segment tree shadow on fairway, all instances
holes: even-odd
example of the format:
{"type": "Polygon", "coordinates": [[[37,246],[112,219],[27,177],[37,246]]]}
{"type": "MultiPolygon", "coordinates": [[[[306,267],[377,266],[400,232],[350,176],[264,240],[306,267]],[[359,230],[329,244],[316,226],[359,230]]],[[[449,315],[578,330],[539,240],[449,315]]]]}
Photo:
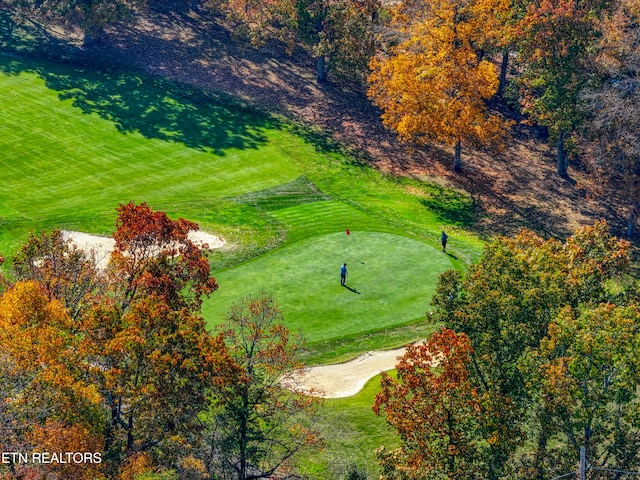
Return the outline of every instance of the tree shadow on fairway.
{"type": "Polygon", "coordinates": [[[278,121],[267,115],[246,107],[237,102],[201,92],[192,87],[177,84],[158,78],[134,74],[120,69],[100,70],[84,67],[61,67],[13,57],[0,63],[0,72],[12,75],[28,71],[34,72],[42,78],[48,88],[58,92],[60,100],[72,100],[72,105],[86,114],[95,114],[114,123],[120,133],[138,133],[147,138],[182,143],[188,147],[223,155],[227,149],[255,149],[269,141],[264,130],[278,128],[278,121]]]}

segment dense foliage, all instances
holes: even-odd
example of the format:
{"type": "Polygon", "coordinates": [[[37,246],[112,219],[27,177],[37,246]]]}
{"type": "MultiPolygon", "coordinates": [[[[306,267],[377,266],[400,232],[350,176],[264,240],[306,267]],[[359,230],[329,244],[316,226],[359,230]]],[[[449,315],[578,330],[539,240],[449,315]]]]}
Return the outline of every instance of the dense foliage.
{"type": "Polygon", "coordinates": [[[398,381],[385,375],[373,410],[380,412],[382,404],[389,423],[397,429],[404,443],[400,450],[379,453],[387,478],[549,478],[573,470],[578,459],[580,447],[585,447],[591,467],[633,469],[640,466],[638,451],[638,377],[637,352],[640,312],[635,284],[623,289],[621,281],[630,263],[629,244],[610,236],[603,222],[580,230],[565,241],[545,240],[527,231],[513,239],[501,238],[487,246],[480,261],[470,267],[464,278],[454,270],[443,274],[433,303],[446,327],[424,346],[410,347],[398,366],[398,381]],[[410,435],[430,426],[429,433],[410,435]]]}
{"type": "MultiPolygon", "coordinates": [[[[593,165],[595,174],[605,179],[606,191],[628,206],[630,235],[633,229],[637,209],[638,169],[636,101],[638,89],[638,3],[628,0],[601,1],[597,0],[463,0],[428,2],[412,0],[381,2],[377,0],[276,0],[264,1],[242,0],[206,1],[191,0],[183,5],[203,14],[210,11],[232,20],[235,33],[253,46],[261,46],[268,40],[278,40],[290,54],[301,48],[316,60],[316,81],[323,83],[333,76],[368,81],[371,100],[382,109],[382,121],[406,142],[444,144],[455,148],[453,170],[460,170],[462,145],[499,147],[508,136],[511,122],[489,106],[501,95],[529,121],[547,128],[557,148],[557,173],[568,177],[570,160],[581,154],[593,165]]],[[[62,23],[84,30],[87,45],[107,26],[126,20],[135,20],[135,13],[157,3],[134,0],[104,2],[4,0],[0,6],[7,14],[3,35],[11,35],[18,23],[28,21],[62,23]]]]}

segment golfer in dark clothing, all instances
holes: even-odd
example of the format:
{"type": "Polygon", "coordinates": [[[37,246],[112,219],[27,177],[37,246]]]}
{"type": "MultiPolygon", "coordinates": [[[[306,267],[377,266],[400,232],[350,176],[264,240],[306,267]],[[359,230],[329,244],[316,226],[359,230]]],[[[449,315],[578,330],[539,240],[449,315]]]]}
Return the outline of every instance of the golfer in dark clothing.
{"type": "Polygon", "coordinates": [[[442,251],[445,252],[446,252],[446,248],[448,237],[448,236],[443,230],[441,235],[442,251]]]}
{"type": "Polygon", "coordinates": [[[345,286],[346,282],[347,272],[347,265],[345,262],[340,268],[340,284],[341,286],[345,286]]]}

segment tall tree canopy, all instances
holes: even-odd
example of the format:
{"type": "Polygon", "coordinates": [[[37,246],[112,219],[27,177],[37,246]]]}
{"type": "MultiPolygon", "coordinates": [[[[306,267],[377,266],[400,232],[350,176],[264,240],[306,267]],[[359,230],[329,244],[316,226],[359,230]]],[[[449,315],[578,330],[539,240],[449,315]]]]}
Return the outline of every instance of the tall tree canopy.
{"type": "Polygon", "coordinates": [[[49,0],[45,1],[33,0],[4,0],[1,5],[16,14],[31,18],[44,18],[56,22],[62,21],[68,26],[79,28],[84,32],[83,45],[88,46],[94,43],[104,27],[130,17],[137,11],[146,5],[146,0],[49,0]]]}
{"type": "Polygon", "coordinates": [[[588,132],[585,150],[600,184],[605,183],[607,193],[628,207],[627,236],[633,234],[640,201],[640,121],[640,111],[637,107],[640,103],[640,7],[637,2],[630,0],[620,0],[612,3],[613,14],[598,25],[602,35],[594,65],[602,77],[602,82],[585,91],[582,96],[588,116],[587,127],[588,132]]]}
{"type": "MultiPolygon", "coordinates": [[[[593,468],[636,470],[640,465],[640,419],[640,398],[638,394],[640,366],[638,348],[640,337],[640,310],[637,304],[617,306],[608,302],[589,308],[577,308],[565,307],[549,326],[548,333],[541,341],[539,347],[530,350],[523,358],[521,369],[525,373],[536,408],[540,413],[541,424],[538,432],[535,451],[526,470],[528,478],[546,479],[573,469],[581,447],[585,447],[589,465],[593,468]]],[[[610,478],[609,474],[603,473],[603,478],[610,478]]]]}
{"type": "Polygon", "coordinates": [[[177,468],[189,453],[187,447],[202,431],[198,415],[208,408],[207,389],[235,378],[236,371],[221,337],[210,336],[199,313],[202,298],[217,288],[204,253],[186,237],[198,225],[182,220],[171,220],[162,212],[155,212],[147,205],[130,203],[119,207],[115,233],[116,247],[106,272],[87,267],[88,258],[61,239],[59,232],[31,238],[19,255],[16,264],[16,275],[27,280],[16,283],[2,297],[1,335],[10,335],[0,341],[0,359],[23,371],[31,380],[28,384],[10,389],[10,405],[37,386],[42,394],[28,397],[39,404],[48,398],[63,399],[69,408],[60,414],[58,406],[37,420],[50,430],[47,445],[59,445],[69,428],[79,435],[83,431],[101,446],[97,451],[103,453],[102,471],[112,477],[162,466],[177,468]],[[73,305],[75,299],[83,299],[81,308],[64,308],[66,303],[73,305]],[[70,288],[76,280],[80,281],[76,289],[70,288]]]}
{"type": "MultiPolygon", "coordinates": [[[[469,412],[459,422],[465,431],[444,433],[445,425],[441,420],[439,433],[429,433],[451,439],[459,434],[471,448],[463,460],[474,465],[447,478],[522,478],[532,472],[544,472],[544,454],[528,457],[530,444],[537,442],[545,454],[545,435],[553,430],[551,423],[563,413],[543,404],[537,392],[554,387],[557,376],[549,377],[556,355],[565,355],[566,349],[554,350],[550,339],[559,330],[552,325],[563,325],[570,317],[591,319],[600,314],[603,320],[627,329],[635,310],[621,310],[607,318],[607,308],[600,305],[620,301],[623,308],[626,296],[610,291],[610,282],[626,272],[630,262],[629,243],[610,236],[604,223],[598,223],[591,227],[581,229],[565,241],[545,240],[530,232],[524,232],[512,239],[500,238],[486,247],[479,262],[470,266],[464,278],[457,271],[448,271],[441,275],[433,303],[438,309],[438,318],[451,330],[457,332],[456,348],[465,360],[455,380],[464,386],[469,404],[459,412],[469,412]]],[[[440,394],[436,382],[444,381],[453,342],[443,343],[433,337],[428,354],[413,348],[399,365],[399,386],[384,377],[380,402],[394,406],[392,422],[405,440],[402,432],[420,428],[460,399],[457,386],[450,395],[440,394]],[[425,359],[445,358],[443,366],[431,372],[425,359]],[[401,414],[401,405],[409,410],[401,414]],[[412,405],[416,411],[408,413],[412,405]]],[[[409,444],[396,457],[384,456],[382,465],[421,465],[421,472],[440,469],[446,454],[427,456],[427,448],[409,444]]],[[[566,418],[579,424],[578,419],[593,414],[607,422],[612,419],[591,411],[586,399],[570,404],[577,414],[566,418]]],[[[613,358],[598,357],[610,367],[609,372],[620,372],[620,377],[610,376],[611,381],[627,378],[615,365],[627,365],[613,358]]],[[[618,458],[623,458],[624,449],[636,442],[634,437],[624,446],[610,444],[618,458]]],[[[575,373],[581,380],[566,380],[579,383],[592,373],[580,372],[577,362],[575,373]]],[[[592,401],[603,408],[609,408],[610,396],[592,401]]],[[[600,326],[585,327],[584,341],[600,326]]],[[[603,380],[595,372],[593,383],[603,380]]],[[[609,375],[603,368],[599,374],[609,375]]],[[[584,348],[576,343],[574,349],[584,348]]]]}
{"type": "Polygon", "coordinates": [[[313,397],[297,392],[294,384],[283,386],[282,380],[290,371],[302,368],[297,358],[301,347],[300,339],[293,336],[282,323],[283,317],[271,296],[263,293],[255,297],[246,298],[232,306],[225,323],[221,327],[221,334],[237,369],[238,375],[235,381],[217,385],[213,390],[213,406],[210,418],[209,446],[207,455],[209,471],[215,476],[240,480],[251,480],[271,477],[277,471],[283,471],[289,466],[299,452],[319,444],[319,438],[313,427],[314,414],[319,402],[313,397]]]}
{"type": "Polygon", "coordinates": [[[379,7],[379,0],[273,0],[267,1],[245,0],[227,0],[208,3],[209,8],[223,12],[239,23],[254,45],[261,45],[269,36],[274,36],[287,44],[290,51],[301,47],[316,60],[316,80],[320,83],[325,83],[330,68],[348,77],[357,77],[365,70],[369,60],[373,54],[373,39],[370,28],[371,22],[379,7]]]}
{"type": "Polygon", "coordinates": [[[382,391],[377,394],[373,408],[376,415],[384,412],[388,423],[397,430],[403,444],[399,449],[388,451],[383,448],[377,452],[382,468],[381,479],[386,480],[437,478],[460,479],[483,478],[479,467],[481,454],[475,433],[480,425],[481,399],[470,381],[467,366],[470,360],[471,344],[465,334],[458,335],[450,329],[442,329],[433,335],[425,345],[410,345],[397,366],[397,380],[383,372],[381,381],[382,391]]]}
{"type": "Polygon", "coordinates": [[[388,54],[380,54],[372,62],[369,95],[383,111],[382,119],[385,125],[396,131],[401,139],[419,143],[436,142],[456,147],[453,167],[457,172],[461,167],[461,147],[463,143],[497,145],[510,124],[487,109],[486,102],[497,92],[499,81],[496,66],[482,55],[482,50],[500,42],[503,26],[501,17],[507,14],[508,2],[501,0],[477,1],[437,0],[432,2],[414,1],[400,2],[393,10],[393,25],[401,34],[400,45],[391,47],[388,54]]]}
{"type": "Polygon", "coordinates": [[[557,173],[561,176],[568,175],[568,159],[567,146],[584,116],[579,104],[580,94],[592,75],[591,63],[593,50],[598,38],[598,22],[601,18],[607,2],[602,0],[535,0],[527,4],[526,13],[516,28],[520,50],[518,57],[523,69],[520,81],[523,97],[522,101],[524,110],[536,123],[548,127],[557,147],[557,173]]]}

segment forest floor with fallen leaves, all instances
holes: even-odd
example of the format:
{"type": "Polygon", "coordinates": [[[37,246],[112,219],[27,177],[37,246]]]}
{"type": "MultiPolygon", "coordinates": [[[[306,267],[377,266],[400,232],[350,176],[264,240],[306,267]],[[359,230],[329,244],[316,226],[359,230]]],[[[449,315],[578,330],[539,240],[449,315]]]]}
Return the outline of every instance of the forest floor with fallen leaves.
{"type": "Polygon", "coordinates": [[[202,12],[163,9],[146,12],[131,22],[108,29],[93,53],[126,62],[144,71],[213,92],[221,92],[238,97],[263,109],[282,114],[293,120],[320,127],[332,137],[360,154],[368,163],[384,172],[410,176],[465,190],[473,196],[478,210],[478,219],[472,228],[482,235],[514,234],[523,228],[529,228],[544,236],[564,237],[581,225],[590,224],[600,218],[606,218],[617,234],[623,234],[622,212],[609,202],[588,194],[591,180],[581,168],[570,168],[571,179],[560,178],[556,173],[554,152],[549,146],[543,130],[517,122],[505,150],[499,153],[463,148],[463,172],[452,172],[452,149],[438,145],[416,148],[402,143],[381,124],[380,111],[371,104],[362,85],[334,80],[322,85],[315,82],[315,66],[312,58],[300,51],[288,56],[283,46],[274,42],[258,49],[250,48],[232,35],[232,28],[218,17],[202,12]]]}

